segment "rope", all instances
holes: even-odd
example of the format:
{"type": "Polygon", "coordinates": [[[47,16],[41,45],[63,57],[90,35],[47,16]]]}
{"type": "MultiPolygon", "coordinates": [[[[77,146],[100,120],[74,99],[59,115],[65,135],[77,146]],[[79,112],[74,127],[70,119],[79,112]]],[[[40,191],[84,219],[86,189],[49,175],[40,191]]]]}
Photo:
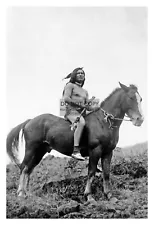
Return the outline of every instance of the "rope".
{"type": "MultiPolygon", "coordinates": [[[[104,118],[106,121],[107,123],[107,119],[110,118],[114,120],[127,121],[131,121],[131,119],[127,120],[129,119],[123,119],[116,117],[115,117],[111,114],[108,113],[100,107],[101,111],[103,111],[105,118],[104,118]]],[[[125,116],[129,118],[126,114],[125,116]]]]}
{"type": "Polygon", "coordinates": [[[82,115],[85,111],[87,106],[92,103],[92,101],[96,98],[93,96],[88,102],[85,106],[81,113],[80,114],[76,119],[70,126],[72,131],[74,131],[77,127],[78,122],[79,122],[82,115]]]}
{"type": "MultiPolygon", "coordinates": [[[[111,121],[110,119],[114,120],[125,121],[131,121],[131,119],[127,120],[129,119],[123,119],[116,117],[115,117],[111,114],[108,113],[100,107],[101,111],[103,111],[104,115],[104,120],[107,122],[109,122],[109,128],[112,128],[117,126],[113,126],[111,121]]],[[[79,123],[80,118],[86,109],[85,107],[80,114],[76,119],[70,126],[71,126],[71,129],[72,131],[76,129],[77,125],[78,121],[79,123]]],[[[92,97],[91,101],[90,102],[89,101],[87,105],[91,102],[92,102],[92,100],[96,97],[92,97]]],[[[129,118],[126,114],[125,116],[129,118]]]]}

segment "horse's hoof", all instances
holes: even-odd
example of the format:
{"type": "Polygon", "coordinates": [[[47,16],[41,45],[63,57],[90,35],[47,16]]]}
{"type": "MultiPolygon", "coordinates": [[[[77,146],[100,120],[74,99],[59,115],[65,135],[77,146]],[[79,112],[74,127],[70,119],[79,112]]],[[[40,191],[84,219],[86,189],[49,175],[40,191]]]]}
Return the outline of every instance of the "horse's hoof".
{"type": "Polygon", "coordinates": [[[92,199],[88,201],[90,205],[97,205],[97,202],[93,199],[92,199]]]}
{"type": "Polygon", "coordinates": [[[115,197],[111,197],[110,202],[114,204],[119,200],[115,197]]]}
{"type": "Polygon", "coordinates": [[[94,205],[92,206],[97,205],[97,203],[94,199],[92,200],[87,200],[84,204],[85,206],[90,205],[94,205]]]}
{"type": "Polygon", "coordinates": [[[86,205],[90,204],[91,205],[96,205],[97,203],[93,197],[87,197],[87,200],[86,205]]]}
{"type": "Polygon", "coordinates": [[[25,192],[20,190],[20,191],[17,192],[18,197],[24,198],[28,197],[27,196],[25,192]]]}
{"type": "Polygon", "coordinates": [[[102,173],[102,169],[101,168],[97,166],[96,173],[100,173],[101,174],[102,173]]]}
{"type": "Polygon", "coordinates": [[[109,192],[107,193],[105,193],[105,198],[106,196],[107,200],[110,200],[112,198],[112,194],[109,192]]]}

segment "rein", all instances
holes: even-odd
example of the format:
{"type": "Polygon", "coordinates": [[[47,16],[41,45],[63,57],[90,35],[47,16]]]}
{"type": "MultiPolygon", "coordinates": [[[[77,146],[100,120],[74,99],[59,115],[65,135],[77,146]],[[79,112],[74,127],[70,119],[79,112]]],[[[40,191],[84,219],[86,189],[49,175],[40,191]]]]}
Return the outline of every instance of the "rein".
{"type": "MultiPolygon", "coordinates": [[[[131,119],[127,120],[129,119],[123,119],[116,117],[115,117],[111,114],[107,113],[105,110],[100,107],[99,106],[100,110],[104,113],[104,119],[106,123],[109,122],[109,128],[112,129],[117,127],[118,126],[113,126],[112,121],[112,120],[127,121],[131,121],[131,119]]],[[[73,123],[74,124],[69,125],[71,126],[71,130],[74,131],[76,129],[77,125],[78,121],[79,123],[80,118],[85,110],[87,109],[85,107],[80,114],[73,123]]],[[[95,98],[96,97],[92,97],[91,101],[90,102],[95,98]]],[[[89,104],[88,102],[87,106],[89,104]]],[[[128,117],[127,115],[126,117],[128,117]]]]}
{"type": "MultiPolygon", "coordinates": [[[[112,120],[127,121],[131,121],[131,119],[127,120],[129,119],[123,119],[116,117],[115,117],[111,114],[107,113],[105,110],[100,107],[101,110],[104,114],[104,119],[106,123],[109,122],[109,128],[113,129],[114,128],[118,126],[113,126],[112,123],[111,119],[112,120]]],[[[127,115],[126,117],[128,117],[127,115]]]]}

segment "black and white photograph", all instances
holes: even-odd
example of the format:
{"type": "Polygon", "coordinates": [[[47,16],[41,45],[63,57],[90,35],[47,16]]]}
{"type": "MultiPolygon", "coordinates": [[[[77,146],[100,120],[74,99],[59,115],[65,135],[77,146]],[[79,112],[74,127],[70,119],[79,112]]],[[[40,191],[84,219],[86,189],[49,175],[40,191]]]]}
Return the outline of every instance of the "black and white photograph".
{"type": "Polygon", "coordinates": [[[148,38],[148,6],[84,6],[9,6],[6,10],[6,97],[7,119],[6,154],[6,219],[119,219],[148,219],[148,150],[147,117],[148,38]]]}

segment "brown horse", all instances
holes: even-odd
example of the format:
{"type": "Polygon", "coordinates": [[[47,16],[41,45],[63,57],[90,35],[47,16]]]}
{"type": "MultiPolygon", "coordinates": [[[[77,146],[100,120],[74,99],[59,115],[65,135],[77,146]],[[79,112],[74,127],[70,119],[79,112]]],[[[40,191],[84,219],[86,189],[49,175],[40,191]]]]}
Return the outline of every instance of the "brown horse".
{"type": "MultiPolygon", "coordinates": [[[[111,196],[109,181],[110,171],[110,164],[113,150],[117,145],[119,137],[119,129],[125,115],[126,114],[135,126],[141,126],[143,120],[143,116],[141,110],[141,102],[142,100],[135,85],[131,85],[128,87],[123,84],[119,83],[121,88],[117,88],[100,104],[100,108],[88,114],[85,118],[86,123],[80,143],[82,147],[81,152],[82,156],[89,156],[88,178],[86,187],[84,193],[88,200],[89,201],[93,200],[91,193],[91,185],[96,172],[99,159],[101,159],[104,193],[109,200],[111,196]]],[[[73,150],[73,132],[70,128],[70,122],[57,116],[50,114],[44,114],[33,118],[35,119],[28,120],[21,124],[11,130],[7,137],[7,152],[10,157],[19,167],[21,172],[18,191],[17,192],[19,196],[26,196],[26,189],[29,182],[29,176],[34,168],[41,160],[44,155],[54,149],[63,154],[70,156],[73,150]],[[22,163],[20,165],[14,153],[19,150],[20,135],[25,142],[25,155],[22,163]]]]}

